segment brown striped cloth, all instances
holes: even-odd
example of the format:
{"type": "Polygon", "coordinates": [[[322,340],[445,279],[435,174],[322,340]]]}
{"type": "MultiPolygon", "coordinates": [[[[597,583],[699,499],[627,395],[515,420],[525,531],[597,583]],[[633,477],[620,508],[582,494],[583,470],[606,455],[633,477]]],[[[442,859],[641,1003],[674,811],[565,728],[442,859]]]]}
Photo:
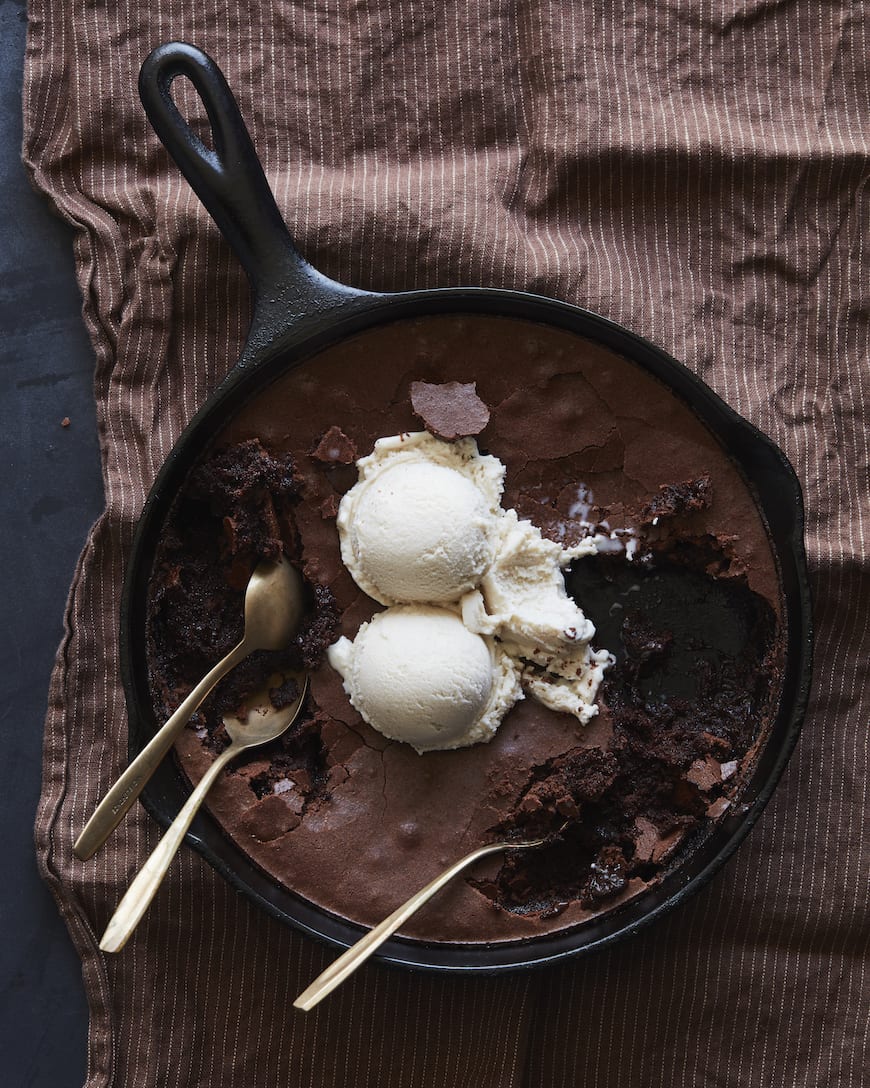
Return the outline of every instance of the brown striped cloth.
{"type": "Polygon", "coordinates": [[[778,0],[524,0],[425,1],[249,0],[245,4],[30,0],[25,82],[25,157],[37,185],[74,229],[77,272],[96,357],[96,393],[107,502],[77,568],[50,692],[37,837],[39,861],[82,959],[91,1014],[89,1086],[536,1086],[852,1086],[866,1083],[867,748],[870,587],[868,473],[870,149],[867,10],[862,2],[778,0]],[[135,91],[139,65],[156,43],[185,38],[212,53],[235,90],[281,208],[305,256],[334,279],[374,290],[469,284],[528,289],[584,305],[647,336],[684,361],[786,451],[803,481],[818,635],[815,682],[803,737],[775,797],[747,842],[710,888],[645,934],[609,951],[550,970],[480,980],[422,976],[370,965],[310,1015],[293,1012],[291,1000],[335,955],[260,913],[186,848],[124,954],[104,958],[96,942],[129,879],[156,842],[157,829],[137,806],[104,851],[85,865],[72,858],[71,842],[126,759],[126,719],[116,660],[119,592],[134,525],[155,472],[187,421],[238,356],[248,317],[247,291],[238,264],[147,125],[135,91]]]}

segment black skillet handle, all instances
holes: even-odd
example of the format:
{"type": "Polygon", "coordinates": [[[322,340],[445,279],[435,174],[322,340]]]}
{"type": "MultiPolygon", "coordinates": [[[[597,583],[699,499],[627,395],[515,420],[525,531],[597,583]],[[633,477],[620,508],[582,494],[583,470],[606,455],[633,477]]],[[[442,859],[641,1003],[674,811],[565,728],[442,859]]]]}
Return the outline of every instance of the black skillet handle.
{"type": "Polygon", "coordinates": [[[185,42],[170,42],[155,48],[142,65],[139,78],[139,95],[154,130],[238,256],[248,276],[254,296],[254,324],[276,325],[287,325],[309,313],[317,312],[363,294],[327,279],[303,259],[297,251],[276,204],[237,103],[220,68],[205,52],[185,42]],[[183,118],[171,94],[171,83],[180,74],[190,79],[205,106],[212,131],[214,149],[208,148],[183,118]],[[268,309],[261,304],[266,297],[282,305],[268,309]]]}

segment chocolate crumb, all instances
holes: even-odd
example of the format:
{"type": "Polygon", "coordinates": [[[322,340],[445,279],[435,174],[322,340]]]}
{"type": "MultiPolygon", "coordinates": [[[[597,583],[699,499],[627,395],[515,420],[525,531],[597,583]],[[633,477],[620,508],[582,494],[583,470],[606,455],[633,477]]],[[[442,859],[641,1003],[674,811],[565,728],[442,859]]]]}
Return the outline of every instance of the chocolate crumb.
{"type": "Polygon", "coordinates": [[[321,517],[325,520],[336,518],[339,504],[337,496],[334,494],[327,497],[320,505],[320,511],[321,517]]]}
{"type": "Polygon", "coordinates": [[[338,636],[340,614],[334,595],[328,586],[313,582],[309,587],[313,606],[307,615],[304,624],[295,641],[304,667],[310,670],[315,668],[323,657],[327,648],[338,636]]]}
{"type": "Polygon", "coordinates": [[[592,907],[598,901],[609,898],[623,890],[627,884],[625,856],[619,847],[610,845],[602,848],[590,866],[590,875],[581,894],[581,901],[585,906],[592,907]]]}
{"type": "Polygon", "coordinates": [[[694,480],[678,484],[662,486],[659,491],[641,511],[641,523],[645,526],[656,524],[660,519],[672,518],[683,514],[708,508],[712,500],[712,485],[710,476],[706,475],[694,480]]]}
{"type": "Polygon", "coordinates": [[[280,685],[269,689],[269,697],[272,704],[276,709],[280,709],[293,703],[299,696],[299,686],[297,680],[291,676],[284,679],[280,685]]]}
{"type": "Polygon", "coordinates": [[[336,425],[332,425],[322,436],[319,442],[310,455],[313,459],[328,464],[351,464],[356,461],[358,455],[355,443],[336,425]]]}
{"type": "Polygon", "coordinates": [[[708,754],[702,759],[695,760],[686,773],[686,779],[703,792],[707,792],[721,784],[723,779],[720,765],[717,760],[708,754]]]}

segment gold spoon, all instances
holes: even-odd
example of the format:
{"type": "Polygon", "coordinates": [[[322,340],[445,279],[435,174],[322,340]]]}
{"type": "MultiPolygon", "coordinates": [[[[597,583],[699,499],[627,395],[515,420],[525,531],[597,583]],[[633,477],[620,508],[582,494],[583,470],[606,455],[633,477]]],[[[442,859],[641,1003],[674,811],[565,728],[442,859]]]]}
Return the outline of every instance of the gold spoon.
{"type": "Polygon", "coordinates": [[[299,626],[304,610],[304,587],[300,573],[283,557],[277,562],[262,561],[255,569],[247,586],[244,603],[244,637],[195,687],[119,778],[97,807],[73,846],[75,856],[86,861],[101,847],[132,805],[192,715],[223,676],[255,650],[278,650],[286,647],[299,626]]]}
{"type": "Polygon", "coordinates": [[[244,720],[227,715],[222,720],[232,742],[212,763],[165,834],[131,884],[110,920],[99,945],[100,949],[107,952],[116,952],[123,948],[151,902],[208,791],[225,765],[246,749],[266,743],[280,736],[297,717],[307,691],[308,679],[302,674],[291,674],[298,680],[300,689],[297,699],[287,706],[277,709],[270,705],[266,691],[255,696],[260,705],[248,712],[244,720]]]}
{"type": "Polygon", "coordinates": [[[413,895],[400,907],[348,949],[306,988],[293,1003],[293,1007],[307,1012],[336,988],[351,974],[386,940],[394,933],[417,911],[458,874],[482,858],[494,853],[507,850],[520,850],[537,848],[554,840],[567,827],[567,821],[556,832],[539,839],[524,841],[501,841],[481,847],[466,855],[413,895]]]}

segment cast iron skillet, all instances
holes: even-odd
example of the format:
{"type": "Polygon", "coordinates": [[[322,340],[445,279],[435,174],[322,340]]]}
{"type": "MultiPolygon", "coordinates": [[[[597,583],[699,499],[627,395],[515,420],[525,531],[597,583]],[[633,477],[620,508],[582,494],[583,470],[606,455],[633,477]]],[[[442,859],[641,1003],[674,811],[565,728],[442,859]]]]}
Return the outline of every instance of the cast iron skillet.
{"type": "MultiPolygon", "coordinates": [[[[797,739],[807,703],[811,666],[811,616],[803,538],[803,507],[799,483],[785,456],[765,437],[740,417],[687,369],[653,345],[612,322],[582,309],[532,294],[488,289],[458,288],[382,294],[359,291],[326,279],[298,255],[278,210],[233,95],[217,65],[199,49],[181,42],[159,46],[143,63],[139,84],[141,99],[154,129],[242,262],[253,291],[253,322],[239,361],[189,425],[166,460],[143,509],[127,573],[121,613],[121,666],[129,716],[131,752],[138,752],[157,728],[149,700],[144,637],[148,581],[158,541],[173,499],[189,470],[241,403],[298,362],[327,345],[380,323],[431,314],[474,313],[524,318],[574,332],[627,357],[660,379],[691,406],[723,443],[755,487],[780,567],[787,643],[783,692],[777,720],[735,809],[707,833],[657,887],[597,921],[563,933],[532,940],[467,946],[394,939],[383,947],[382,958],[403,965],[453,971],[493,971],[541,964],[602,947],[641,929],[705,885],[745,837],[771,795],[797,739]],[[205,104],[215,147],[207,148],[182,117],[170,94],[171,81],[180,74],[189,78],[205,104]]],[[[359,937],[361,929],[306,902],[267,877],[204,814],[198,817],[187,840],[234,886],[274,916],[325,940],[345,946],[359,937]]],[[[190,790],[169,760],[142,794],[147,809],[161,824],[168,825],[190,790]]]]}

